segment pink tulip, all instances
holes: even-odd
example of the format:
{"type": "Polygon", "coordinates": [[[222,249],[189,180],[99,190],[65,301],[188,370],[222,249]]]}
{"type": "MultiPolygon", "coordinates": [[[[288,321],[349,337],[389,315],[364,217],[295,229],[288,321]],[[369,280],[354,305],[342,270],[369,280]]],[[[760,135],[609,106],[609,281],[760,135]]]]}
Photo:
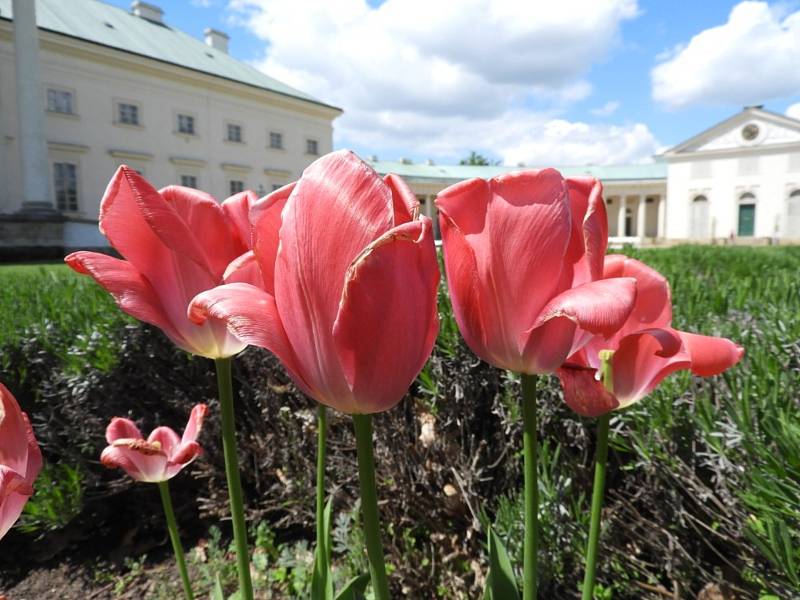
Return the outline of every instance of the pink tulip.
{"type": "Polygon", "coordinates": [[[19,517],[26,502],[33,492],[33,484],[42,467],[42,456],[27,415],[21,410],[16,400],[6,387],[0,384],[0,540],[4,536],[19,517]]]}
{"type": "Polygon", "coordinates": [[[181,438],[170,428],[162,426],[154,429],[146,440],[131,419],[115,417],[109,424],[106,431],[106,439],[109,445],[101,453],[101,463],[110,468],[121,468],[135,480],[145,482],[161,482],[169,480],[203,452],[197,441],[207,410],[206,404],[198,404],[192,410],[186,428],[181,438]]]}
{"type": "Polygon", "coordinates": [[[177,346],[189,352],[211,358],[229,357],[239,352],[246,346],[229,333],[224,326],[214,322],[198,327],[187,319],[186,310],[191,299],[198,293],[224,283],[227,265],[250,249],[249,207],[257,199],[253,192],[240,193],[219,204],[208,194],[191,188],[170,186],[157,191],[133,169],[122,165],[109,183],[101,204],[99,223],[100,230],[125,260],[93,252],[75,252],[64,259],[75,272],[90,275],[113,296],[123,311],[140,320],[159,327],[177,346]]]}
{"type": "Polygon", "coordinates": [[[498,367],[528,374],[551,373],[594,334],[610,335],[624,323],[632,309],[636,293],[634,280],[630,278],[601,279],[607,240],[607,223],[600,182],[591,178],[565,179],[553,169],[512,173],[488,180],[474,179],[453,185],[439,194],[435,203],[439,210],[448,283],[455,317],[466,343],[482,359],[498,367]]]}
{"type": "Polygon", "coordinates": [[[307,168],[298,182],[271,194],[253,207],[250,217],[253,225],[253,256],[242,260],[241,268],[251,270],[256,263],[261,273],[261,284],[232,283],[201,294],[192,302],[189,314],[197,324],[221,319],[237,337],[247,343],[267,348],[278,356],[299,387],[317,401],[347,413],[375,413],[396,406],[428,358],[438,331],[436,298],[439,273],[429,219],[420,215],[417,199],[401,179],[391,174],[382,180],[374,170],[349,151],[338,151],[320,158],[307,168]]]}
{"type": "Polygon", "coordinates": [[[672,310],[669,284],[663,276],[640,261],[620,255],[609,255],[605,262],[604,277],[633,277],[637,280],[638,296],[633,311],[622,327],[608,339],[595,337],[557,372],[562,384],[565,400],[574,411],[585,416],[596,417],[633,404],[647,395],[668,375],[678,370],[689,369],[697,376],[709,376],[721,373],[740,361],[744,353],[742,348],[726,338],[706,336],[671,329],[672,310]],[[609,392],[596,375],[601,365],[600,354],[604,349],[615,352],[610,361],[614,393],[609,392]]]}

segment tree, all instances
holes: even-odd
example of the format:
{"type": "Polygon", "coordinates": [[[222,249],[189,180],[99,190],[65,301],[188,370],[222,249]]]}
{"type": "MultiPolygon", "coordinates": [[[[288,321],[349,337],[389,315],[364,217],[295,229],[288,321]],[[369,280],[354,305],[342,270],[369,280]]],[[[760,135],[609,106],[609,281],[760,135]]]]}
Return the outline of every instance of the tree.
{"type": "Polygon", "coordinates": [[[469,156],[465,159],[461,159],[459,163],[461,165],[480,166],[499,165],[501,161],[495,161],[493,162],[481,154],[476,153],[475,151],[471,151],[469,156]]]}

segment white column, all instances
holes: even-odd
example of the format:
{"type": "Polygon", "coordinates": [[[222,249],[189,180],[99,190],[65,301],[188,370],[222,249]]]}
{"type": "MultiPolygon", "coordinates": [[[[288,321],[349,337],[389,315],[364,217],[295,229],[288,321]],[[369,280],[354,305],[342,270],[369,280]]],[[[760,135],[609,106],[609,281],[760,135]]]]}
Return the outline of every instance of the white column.
{"type": "Polygon", "coordinates": [[[662,240],[666,238],[666,200],[664,196],[660,194],[658,202],[658,212],[657,214],[658,220],[657,224],[658,228],[658,238],[663,239],[662,240]]]}
{"type": "Polygon", "coordinates": [[[640,194],[638,198],[637,219],[637,225],[636,234],[640,241],[645,240],[646,230],[646,196],[640,194]]]}
{"type": "Polygon", "coordinates": [[[619,209],[617,217],[617,237],[624,237],[626,233],[626,196],[622,194],[619,199],[619,209]]]}
{"type": "Polygon", "coordinates": [[[433,199],[432,195],[426,195],[425,198],[424,214],[433,220],[435,217],[434,210],[433,199]]]}
{"type": "Polygon", "coordinates": [[[23,211],[54,211],[49,189],[50,176],[44,127],[45,118],[40,78],[39,46],[35,12],[35,0],[13,0],[13,22],[16,77],[17,111],[19,127],[18,137],[20,154],[23,198],[23,211]]]}

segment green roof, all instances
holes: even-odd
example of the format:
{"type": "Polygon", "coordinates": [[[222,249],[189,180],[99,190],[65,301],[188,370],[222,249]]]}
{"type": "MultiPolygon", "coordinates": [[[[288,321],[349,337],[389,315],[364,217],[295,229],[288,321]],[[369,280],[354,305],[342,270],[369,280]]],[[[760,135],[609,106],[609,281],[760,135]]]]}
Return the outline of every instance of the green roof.
{"type": "MultiPolygon", "coordinates": [[[[39,28],[164,62],[322,105],[329,106],[307,94],[291,87],[232,57],[226,53],[208,46],[203,42],[167,24],[154,23],[117,7],[95,0],[36,0],[36,19],[39,28]]],[[[12,20],[12,0],[0,0],[0,19],[12,20]]]]}
{"type": "MultiPolygon", "coordinates": [[[[417,164],[404,161],[375,161],[369,161],[375,170],[382,174],[393,173],[409,179],[426,180],[444,180],[459,181],[476,177],[488,178],[530,167],[455,165],[440,165],[424,163],[417,164]]],[[[555,166],[564,176],[592,176],[604,181],[626,181],[667,179],[667,165],[664,161],[644,164],[593,166],[555,166]]]]}

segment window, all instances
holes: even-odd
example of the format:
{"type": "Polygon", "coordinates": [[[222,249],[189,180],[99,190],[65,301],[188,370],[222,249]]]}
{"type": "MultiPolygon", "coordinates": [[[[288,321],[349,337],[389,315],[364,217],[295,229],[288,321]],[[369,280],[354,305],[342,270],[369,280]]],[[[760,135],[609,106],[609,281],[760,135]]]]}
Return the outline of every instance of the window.
{"type": "Polygon", "coordinates": [[[270,132],[269,137],[269,147],[273,149],[283,149],[283,134],[276,132],[270,132]]]}
{"type": "Polygon", "coordinates": [[[306,142],[306,153],[313,155],[318,155],[318,144],[317,140],[309,139],[306,142]]]}
{"type": "Polygon", "coordinates": [[[243,139],[242,134],[242,126],[228,123],[227,126],[227,141],[239,143],[242,143],[243,139]]]}
{"type": "Polygon", "coordinates": [[[193,116],[184,114],[178,114],[178,132],[181,133],[191,135],[195,135],[195,120],[193,116]]]}
{"type": "Polygon", "coordinates": [[[709,202],[707,197],[701,194],[696,196],[692,199],[691,210],[690,235],[691,239],[708,239],[710,230],[709,223],[709,202]]]}
{"type": "Polygon", "coordinates": [[[52,112],[66,114],[74,114],[73,107],[73,95],[70,91],[51,89],[47,89],[47,111],[52,112]]]}
{"type": "Polygon", "coordinates": [[[181,175],[180,179],[181,181],[181,185],[185,187],[196,188],[198,187],[197,177],[190,175],[181,175]]]}
{"type": "Polygon", "coordinates": [[[77,177],[77,165],[65,162],[57,162],[53,164],[54,184],[54,189],[57,208],[61,211],[78,211],[77,177]]]}
{"type": "Polygon", "coordinates": [[[229,185],[229,191],[230,195],[238,194],[244,191],[244,182],[240,180],[230,180],[229,185]]]}
{"type": "Polygon", "coordinates": [[[117,106],[118,106],[117,122],[122,124],[135,125],[139,125],[139,107],[135,104],[119,102],[117,106]]]}
{"type": "Polygon", "coordinates": [[[281,184],[272,184],[271,188],[273,192],[283,187],[281,184]]]}

